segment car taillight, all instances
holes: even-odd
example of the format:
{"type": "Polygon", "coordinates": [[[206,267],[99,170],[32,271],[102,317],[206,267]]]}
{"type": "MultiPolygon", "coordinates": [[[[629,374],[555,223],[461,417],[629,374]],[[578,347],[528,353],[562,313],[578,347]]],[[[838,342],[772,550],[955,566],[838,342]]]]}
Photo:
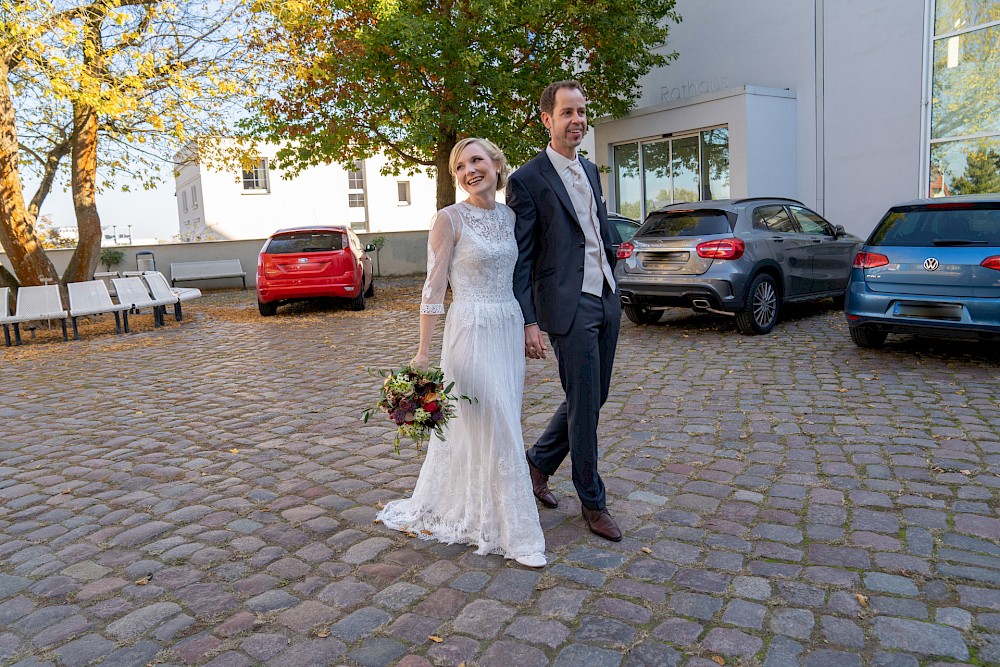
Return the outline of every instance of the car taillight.
{"type": "Polygon", "coordinates": [[[616,259],[626,259],[632,256],[634,249],[634,245],[629,242],[622,242],[619,246],[616,252],[616,259]]]}
{"type": "Polygon", "coordinates": [[[269,255],[260,255],[260,267],[259,274],[265,277],[277,277],[280,273],[275,265],[273,257],[269,255]]]}
{"type": "Polygon", "coordinates": [[[1000,255],[995,255],[997,256],[992,256],[985,259],[981,262],[981,266],[986,268],[1000,271],[1000,255]]]}
{"type": "Polygon", "coordinates": [[[728,239],[715,240],[702,243],[696,246],[696,251],[699,257],[715,259],[738,259],[743,256],[745,249],[745,244],[743,240],[736,238],[726,238],[728,239]]]}
{"type": "Polygon", "coordinates": [[[884,255],[876,253],[859,252],[854,256],[853,267],[859,269],[864,269],[873,268],[889,264],[889,259],[884,255]]]}

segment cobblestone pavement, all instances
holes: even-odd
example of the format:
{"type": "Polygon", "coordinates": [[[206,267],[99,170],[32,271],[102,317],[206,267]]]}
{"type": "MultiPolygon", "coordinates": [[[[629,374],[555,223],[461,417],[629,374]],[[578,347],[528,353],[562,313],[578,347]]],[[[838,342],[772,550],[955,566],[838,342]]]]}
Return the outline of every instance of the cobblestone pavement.
{"type": "MultiPolygon", "coordinates": [[[[1000,351],[993,347],[897,339],[881,352],[853,347],[841,316],[826,303],[798,308],[769,336],[744,338],[722,317],[672,313],[658,326],[623,325],[613,392],[602,419],[602,469],[625,540],[613,545],[586,532],[565,466],[554,477],[560,508],[540,510],[551,562],[542,572],[390,531],[372,521],[380,503],[410,492],[422,459],[410,449],[393,456],[390,425],[380,420],[362,426],[358,416],[376,397],[376,383],[363,369],[402,364],[415,350],[417,315],[411,310],[301,309],[266,319],[253,315],[252,292],[192,301],[185,322],[126,337],[97,336],[73,343],[38,343],[0,353],[4,391],[0,453],[0,665],[200,665],[225,666],[422,665],[603,667],[748,665],[820,667],[1000,664],[1000,406],[1000,351]],[[222,318],[209,306],[219,298],[237,302],[243,317],[222,318]]],[[[524,419],[526,441],[536,438],[560,397],[554,363],[530,362],[524,419]]]]}

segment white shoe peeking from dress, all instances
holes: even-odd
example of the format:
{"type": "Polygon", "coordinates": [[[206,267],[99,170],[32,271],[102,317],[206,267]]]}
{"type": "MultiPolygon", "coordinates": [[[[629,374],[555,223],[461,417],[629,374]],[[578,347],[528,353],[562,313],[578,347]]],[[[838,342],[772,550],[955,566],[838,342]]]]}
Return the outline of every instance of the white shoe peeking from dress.
{"type": "Polygon", "coordinates": [[[534,568],[541,568],[546,566],[547,561],[543,553],[537,553],[531,555],[516,557],[515,561],[524,566],[534,568]]]}

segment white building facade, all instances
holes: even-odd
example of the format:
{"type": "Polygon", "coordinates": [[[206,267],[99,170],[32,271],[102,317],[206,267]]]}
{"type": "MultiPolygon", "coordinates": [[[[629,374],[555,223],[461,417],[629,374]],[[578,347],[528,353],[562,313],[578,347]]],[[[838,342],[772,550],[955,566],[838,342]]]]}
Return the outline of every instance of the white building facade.
{"type": "Polygon", "coordinates": [[[385,159],[379,156],[358,162],[352,170],[334,164],[312,167],[287,180],[273,165],[278,146],[260,144],[256,157],[240,169],[228,170],[213,169],[192,161],[177,161],[175,181],[180,240],[184,242],[265,238],[278,229],[315,224],[349,224],[355,231],[376,233],[428,229],[436,209],[435,180],[424,173],[413,175],[385,176],[380,173],[385,164],[385,159]]]}
{"type": "Polygon", "coordinates": [[[625,118],[593,121],[593,154],[605,172],[609,206],[639,220],[656,207],[675,202],[733,197],[782,196],[798,199],[856,235],[866,236],[891,204],[915,198],[994,188],[987,177],[969,178],[971,168],[995,161],[1000,173],[1000,0],[787,0],[678,0],[677,8],[684,20],[673,28],[662,52],[679,51],[678,59],[644,77],[638,106],[625,118]]]}

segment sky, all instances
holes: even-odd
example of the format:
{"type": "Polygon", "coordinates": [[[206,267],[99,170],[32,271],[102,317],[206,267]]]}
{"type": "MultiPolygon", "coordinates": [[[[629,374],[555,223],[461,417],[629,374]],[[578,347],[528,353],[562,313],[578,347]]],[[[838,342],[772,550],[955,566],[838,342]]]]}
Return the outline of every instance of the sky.
{"type": "MultiPolygon", "coordinates": [[[[102,227],[116,226],[119,232],[131,225],[133,241],[156,239],[168,240],[179,233],[179,221],[175,202],[173,178],[168,178],[154,190],[145,190],[139,185],[134,185],[131,192],[124,193],[119,190],[105,190],[97,195],[97,205],[102,227]]],[[[43,204],[40,214],[51,216],[56,226],[76,226],[76,220],[70,192],[55,186],[43,204]]],[[[35,192],[36,182],[26,181],[24,189],[25,197],[29,198],[35,192]]]]}

